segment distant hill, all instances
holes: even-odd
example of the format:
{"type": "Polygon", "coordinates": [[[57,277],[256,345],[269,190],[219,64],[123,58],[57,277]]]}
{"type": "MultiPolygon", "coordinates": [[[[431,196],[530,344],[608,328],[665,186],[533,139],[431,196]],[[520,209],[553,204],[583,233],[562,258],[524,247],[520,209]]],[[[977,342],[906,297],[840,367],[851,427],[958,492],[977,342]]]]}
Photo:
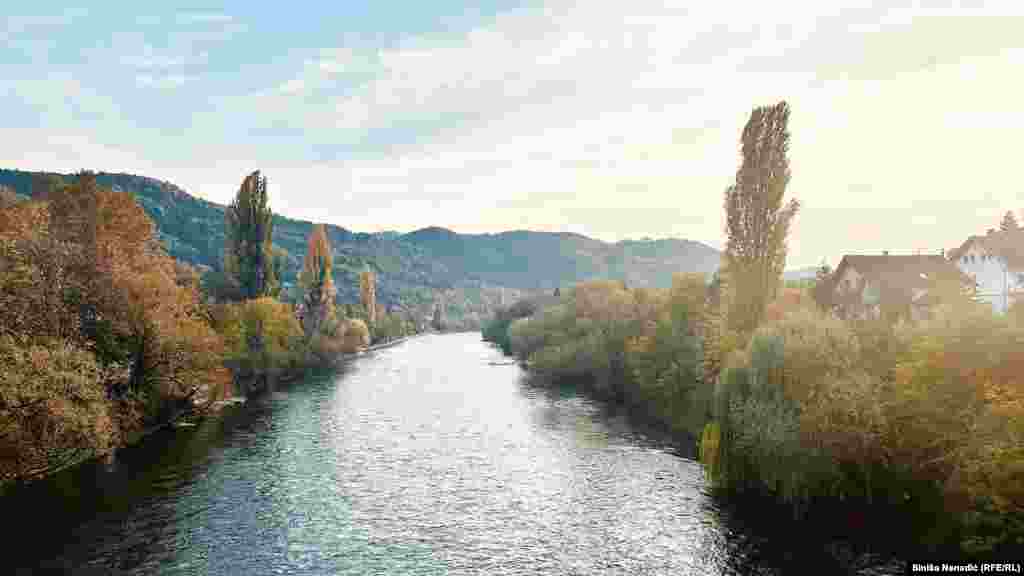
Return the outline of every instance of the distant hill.
{"type": "Polygon", "coordinates": [[[551,290],[559,286],[567,286],[584,279],[597,278],[620,279],[632,286],[668,287],[672,274],[678,272],[701,272],[711,275],[717,268],[720,256],[717,250],[701,243],[685,240],[622,241],[613,244],[571,233],[514,231],[491,234],[461,234],[442,228],[431,227],[405,234],[401,238],[424,248],[455,276],[526,290],[551,290]]]}
{"type": "MultiPolygon", "coordinates": [[[[367,267],[378,272],[378,299],[382,304],[428,314],[435,301],[443,301],[449,317],[484,317],[499,303],[502,292],[507,303],[519,297],[594,278],[621,279],[631,286],[669,287],[674,272],[714,272],[719,264],[720,251],[699,242],[676,239],[606,242],[571,233],[515,231],[492,234],[461,234],[444,228],[430,227],[403,234],[395,232],[361,233],[328,224],[328,237],[335,252],[335,272],[339,302],[358,302],[358,273],[367,267]]],[[[224,239],[224,206],[197,198],[171,183],[137,175],[98,173],[98,184],[132,194],[156,223],[161,240],[173,258],[217,270],[224,239]]],[[[276,215],[274,221],[273,243],[288,253],[283,283],[293,284],[301,264],[312,223],[276,215]]],[[[0,183],[25,196],[38,196],[46,177],[70,179],[70,175],[0,169],[0,183]]]]}

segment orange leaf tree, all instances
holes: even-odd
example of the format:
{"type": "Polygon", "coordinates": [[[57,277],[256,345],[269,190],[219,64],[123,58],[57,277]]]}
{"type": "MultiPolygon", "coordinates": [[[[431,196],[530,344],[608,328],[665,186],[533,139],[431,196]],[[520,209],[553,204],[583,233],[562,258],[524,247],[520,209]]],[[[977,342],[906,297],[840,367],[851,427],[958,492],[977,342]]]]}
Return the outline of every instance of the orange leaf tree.
{"type": "Polygon", "coordinates": [[[299,274],[299,284],[303,291],[302,308],[303,327],[308,340],[319,332],[324,322],[332,314],[336,290],[333,279],[333,256],[324,225],[320,224],[314,226],[307,243],[307,248],[302,269],[299,274]]]}

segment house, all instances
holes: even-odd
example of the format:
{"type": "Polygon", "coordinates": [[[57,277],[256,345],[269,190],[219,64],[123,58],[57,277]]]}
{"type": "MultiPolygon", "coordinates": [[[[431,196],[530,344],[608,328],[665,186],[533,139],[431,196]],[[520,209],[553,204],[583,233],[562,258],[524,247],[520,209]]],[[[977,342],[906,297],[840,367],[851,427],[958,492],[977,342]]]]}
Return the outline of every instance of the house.
{"type": "Polygon", "coordinates": [[[881,318],[884,308],[888,313],[917,320],[927,316],[929,308],[937,301],[936,292],[943,286],[970,287],[971,280],[961,273],[953,263],[940,255],[848,255],[844,256],[830,279],[832,292],[833,311],[842,318],[881,318]]]}
{"type": "Polygon", "coordinates": [[[990,303],[995,313],[1005,313],[1015,300],[1024,296],[1024,229],[1003,231],[989,230],[986,235],[969,237],[960,247],[950,252],[950,258],[964,274],[968,275],[975,283],[978,299],[990,303]]]}

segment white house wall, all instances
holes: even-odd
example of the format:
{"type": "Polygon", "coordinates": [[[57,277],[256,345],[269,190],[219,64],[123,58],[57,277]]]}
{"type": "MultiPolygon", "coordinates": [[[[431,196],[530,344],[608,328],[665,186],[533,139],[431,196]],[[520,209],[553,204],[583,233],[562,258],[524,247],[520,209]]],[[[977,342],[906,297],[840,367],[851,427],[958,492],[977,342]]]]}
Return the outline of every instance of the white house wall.
{"type": "Polygon", "coordinates": [[[1001,314],[1006,312],[1008,302],[1012,304],[1014,292],[1024,289],[1024,283],[1019,275],[1022,271],[1008,270],[1004,268],[1004,261],[987,253],[978,243],[974,241],[956,263],[959,269],[976,280],[978,284],[978,298],[991,304],[994,311],[1001,314]]]}

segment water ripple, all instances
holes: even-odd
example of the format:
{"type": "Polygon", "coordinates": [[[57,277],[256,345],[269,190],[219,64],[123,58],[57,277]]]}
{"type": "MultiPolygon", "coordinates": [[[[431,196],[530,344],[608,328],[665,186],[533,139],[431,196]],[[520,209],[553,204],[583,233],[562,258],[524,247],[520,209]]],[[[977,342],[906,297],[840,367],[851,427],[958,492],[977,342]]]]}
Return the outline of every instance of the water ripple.
{"type": "Polygon", "coordinates": [[[83,468],[34,486],[2,501],[28,510],[41,507],[55,510],[47,540],[28,531],[22,538],[44,546],[16,547],[14,566],[30,572],[125,574],[673,574],[780,574],[791,570],[785,561],[765,563],[753,554],[748,534],[733,529],[708,496],[699,464],[674,454],[671,442],[643,432],[570,390],[537,388],[515,365],[495,366],[506,360],[473,335],[422,337],[363,357],[334,378],[313,378],[267,398],[232,408],[222,417],[153,437],[140,447],[123,451],[115,467],[83,468]]]}

